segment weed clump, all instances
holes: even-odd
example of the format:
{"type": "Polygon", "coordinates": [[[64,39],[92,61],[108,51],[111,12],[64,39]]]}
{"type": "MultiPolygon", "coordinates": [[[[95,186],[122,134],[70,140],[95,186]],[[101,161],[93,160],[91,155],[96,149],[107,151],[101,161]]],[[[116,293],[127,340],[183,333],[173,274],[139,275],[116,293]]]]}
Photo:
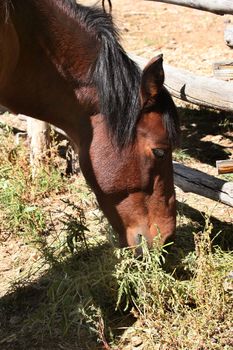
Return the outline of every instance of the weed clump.
{"type": "Polygon", "coordinates": [[[185,279],[174,271],[168,273],[164,267],[165,246],[149,251],[144,244],[143,249],[143,255],[141,259],[136,259],[127,253],[116,270],[117,280],[119,284],[118,305],[122,299],[126,299],[126,306],[133,304],[134,313],[138,320],[135,327],[135,334],[140,334],[147,349],[153,349],[160,344],[162,349],[228,349],[228,345],[232,345],[233,339],[228,337],[233,310],[232,283],[227,292],[224,282],[231,271],[233,258],[232,252],[224,252],[218,247],[214,247],[210,238],[213,227],[208,218],[206,218],[205,226],[202,232],[194,233],[195,250],[185,257],[182,262],[183,268],[189,271],[189,278],[185,279]]]}

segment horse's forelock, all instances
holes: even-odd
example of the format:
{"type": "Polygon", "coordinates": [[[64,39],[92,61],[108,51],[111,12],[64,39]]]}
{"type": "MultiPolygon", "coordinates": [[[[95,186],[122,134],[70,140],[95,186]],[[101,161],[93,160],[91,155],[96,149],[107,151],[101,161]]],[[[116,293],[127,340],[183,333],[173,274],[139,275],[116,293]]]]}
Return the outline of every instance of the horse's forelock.
{"type": "Polygon", "coordinates": [[[167,132],[170,143],[174,149],[179,146],[180,136],[180,129],[179,116],[174,102],[170,94],[164,86],[159,93],[150,101],[143,108],[141,112],[141,116],[145,113],[156,112],[160,113],[162,116],[163,124],[167,132]]]}
{"type": "Polygon", "coordinates": [[[164,108],[163,113],[163,122],[168,134],[169,140],[173,148],[175,148],[179,146],[180,138],[180,124],[177,109],[173,100],[169,92],[164,88],[163,95],[164,93],[162,104],[162,108],[164,108]]]}

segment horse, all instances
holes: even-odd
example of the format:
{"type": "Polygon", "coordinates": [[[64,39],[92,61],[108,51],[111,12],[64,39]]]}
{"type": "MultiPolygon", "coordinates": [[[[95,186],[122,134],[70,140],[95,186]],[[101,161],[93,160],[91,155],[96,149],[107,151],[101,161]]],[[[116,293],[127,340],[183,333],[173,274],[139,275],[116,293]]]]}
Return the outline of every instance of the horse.
{"type": "Polygon", "coordinates": [[[155,237],[159,235],[161,244],[175,235],[176,220],[175,193],[173,180],[172,151],[179,141],[179,122],[175,104],[164,86],[163,55],[152,58],[143,71],[129,58],[120,43],[120,35],[111,15],[99,7],[87,7],[70,0],[0,0],[0,103],[14,113],[21,113],[51,123],[64,130],[77,146],[81,169],[88,183],[95,194],[100,207],[110,223],[119,236],[120,247],[139,245],[143,236],[151,248],[155,237]]]}

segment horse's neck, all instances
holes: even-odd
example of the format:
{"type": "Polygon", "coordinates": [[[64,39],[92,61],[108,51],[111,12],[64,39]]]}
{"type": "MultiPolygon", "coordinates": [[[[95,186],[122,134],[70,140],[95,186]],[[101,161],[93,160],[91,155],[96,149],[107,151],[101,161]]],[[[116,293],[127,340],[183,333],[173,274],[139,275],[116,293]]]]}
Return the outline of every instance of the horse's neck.
{"type": "MultiPolygon", "coordinates": [[[[98,50],[92,37],[78,25],[74,18],[69,18],[67,13],[56,7],[52,8],[57,1],[52,0],[48,1],[43,0],[34,2],[37,5],[32,8],[32,13],[35,17],[35,28],[27,28],[23,5],[25,8],[25,13],[28,13],[27,5],[32,1],[21,2],[21,6],[19,9],[19,2],[12,0],[12,4],[15,12],[13,21],[18,35],[20,46],[20,53],[18,61],[14,71],[2,89],[0,84],[0,103],[17,113],[21,113],[50,122],[64,129],[70,134],[69,130],[73,131],[76,126],[79,119],[88,117],[98,111],[96,91],[93,87],[89,86],[87,79],[87,72],[94,61],[98,50]],[[46,18],[41,18],[42,14],[46,18]]],[[[29,22],[33,23],[33,17],[29,22]]],[[[11,44],[8,40],[7,44],[11,44]]]]}
{"type": "MultiPolygon", "coordinates": [[[[22,17],[22,25],[30,37],[32,45],[35,42],[41,46],[49,58],[57,68],[60,74],[72,81],[78,83],[87,81],[87,76],[92,65],[96,60],[100,46],[99,42],[95,35],[85,28],[82,21],[81,16],[68,2],[65,4],[64,0],[42,0],[38,1],[32,0],[24,0],[20,7],[24,6],[25,10],[21,9],[22,17]],[[30,10],[35,18],[28,22],[31,28],[25,28],[25,22],[28,23],[23,17],[24,13],[29,14],[30,10]]],[[[11,0],[14,2],[19,2],[16,0],[11,0]]]]}
{"type": "Polygon", "coordinates": [[[19,44],[17,36],[17,34],[11,21],[9,19],[7,23],[0,23],[0,88],[5,85],[8,79],[8,78],[13,72],[16,66],[18,60],[19,54],[19,44]]]}

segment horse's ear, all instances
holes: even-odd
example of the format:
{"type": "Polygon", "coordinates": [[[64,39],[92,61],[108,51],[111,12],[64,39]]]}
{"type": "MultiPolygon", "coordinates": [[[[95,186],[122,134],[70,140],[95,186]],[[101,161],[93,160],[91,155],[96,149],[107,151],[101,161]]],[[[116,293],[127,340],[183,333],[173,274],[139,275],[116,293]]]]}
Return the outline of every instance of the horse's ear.
{"type": "Polygon", "coordinates": [[[158,56],[157,56],[150,61],[144,69],[142,74],[141,87],[141,94],[142,104],[144,105],[155,98],[161,89],[163,85],[164,81],[163,58],[162,54],[158,56]]]}

